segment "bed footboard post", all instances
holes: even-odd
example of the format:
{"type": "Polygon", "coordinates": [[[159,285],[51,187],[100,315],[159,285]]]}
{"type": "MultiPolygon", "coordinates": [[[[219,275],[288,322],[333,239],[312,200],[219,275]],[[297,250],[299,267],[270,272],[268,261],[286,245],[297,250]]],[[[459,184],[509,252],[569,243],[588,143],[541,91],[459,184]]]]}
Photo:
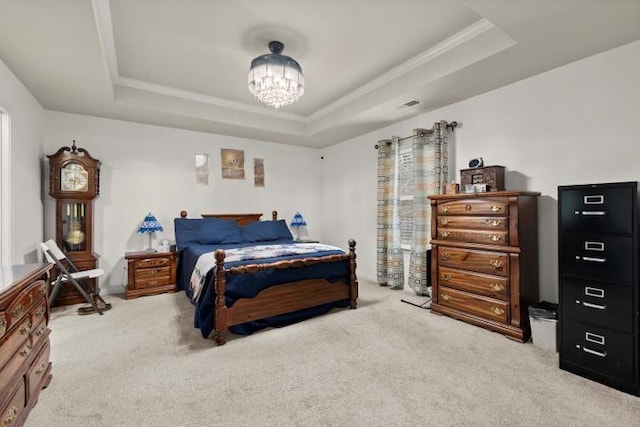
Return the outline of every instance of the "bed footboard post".
{"type": "Polygon", "coordinates": [[[226,288],[226,283],[224,261],[226,255],[223,250],[217,249],[214,254],[216,261],[215,280],[215,284],[214,288],[216,297],[215,296],[214,317],[214,337],[216,344],[220,346],[225,344],[227,331],[227,311],[225,294],[226,288]]]}
{"type": "Polygon", "coordinates": [[[358,288],[358,283],[356,273],[356,255],[355,250],[356,242],[353,238],[348,241],[349,247],[349,267],[350,273],[349,286],[349,290],[350,308],[354,310],[357,306],[358,288]]]}

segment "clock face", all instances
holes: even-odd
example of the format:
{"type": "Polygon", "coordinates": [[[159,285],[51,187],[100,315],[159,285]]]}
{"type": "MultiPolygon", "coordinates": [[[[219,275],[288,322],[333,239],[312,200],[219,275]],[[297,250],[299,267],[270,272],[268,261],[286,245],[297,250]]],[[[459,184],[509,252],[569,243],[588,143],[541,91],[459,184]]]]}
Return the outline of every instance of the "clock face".
{"type": "Polygon", "coordinates": [[[62,191],[84,192],[88,191],[88,174],[84,167],[75,163],[70,163],[61,169],[61,176],[60,182],[62,191]]]}

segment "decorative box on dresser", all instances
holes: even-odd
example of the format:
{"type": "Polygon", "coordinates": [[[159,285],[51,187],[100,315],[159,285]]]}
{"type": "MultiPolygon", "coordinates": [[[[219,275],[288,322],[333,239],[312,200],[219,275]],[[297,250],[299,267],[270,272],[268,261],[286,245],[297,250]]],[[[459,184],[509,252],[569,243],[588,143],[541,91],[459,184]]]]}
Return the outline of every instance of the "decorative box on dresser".
{"type": "Polygon", "coordinates": [[[638,182],[613,183],[564,186],[558,186],[559,239],[560,343],[560,368],[629,393],[640,395],[640,352],[639,348],[640,308],[640,298],[638,280],[638,182]]]}
{"type": "Polygon", "coordinates": [[[127,261],[128,277],[128,282],[124,298],[129,299],[141,296],[155,295],[166,292],[174,292],[176,288],[176,252],[156,252],[154,253],[141,251],[143,252],[129,252],[124,255],[127,261]]]}
{"type": "Polygon", "coordinates": [[[525,343],[530,337],[528,306],[538,302],[538,259],[537,206],[538,192],[508,191],[497,191],[484,193],[462,193],[430,196],[432,211],[431,231],[432,261],[432,312],[449,316],[503,334],[508,337],[525,343]]]}
{"type": "Polygon", "coordinates": [[[16,426],[23,425],[31,409],[35,406],[41,389],[47,387],[51,379],[50,349],[48,324],[49,316],[47,285],[52,264],[28,264],[22,265],[2,266],[0,272],[0,426],[16,426]]]}

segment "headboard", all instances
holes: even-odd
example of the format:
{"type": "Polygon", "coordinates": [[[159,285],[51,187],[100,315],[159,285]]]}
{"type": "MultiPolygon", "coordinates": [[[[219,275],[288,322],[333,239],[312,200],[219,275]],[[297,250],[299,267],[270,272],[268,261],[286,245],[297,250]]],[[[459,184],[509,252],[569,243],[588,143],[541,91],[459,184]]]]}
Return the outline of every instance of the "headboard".
{"type": "MultiPolygon", "coordinates": [[[[235,220],[239,226],[242,226],[252,222],[259,221],[262,214],[258,213],[249,213],[227,214],[204,214],[204,213],[200,215],[204,218],[211,217],[228,220],[235,220]]],[[[188,214],[186,211],[180,211],[180,218],[186,218],[188,214]]],[[[273,210],[272,213],[272,220],[277,220],[277,211],[273,210]]]]}

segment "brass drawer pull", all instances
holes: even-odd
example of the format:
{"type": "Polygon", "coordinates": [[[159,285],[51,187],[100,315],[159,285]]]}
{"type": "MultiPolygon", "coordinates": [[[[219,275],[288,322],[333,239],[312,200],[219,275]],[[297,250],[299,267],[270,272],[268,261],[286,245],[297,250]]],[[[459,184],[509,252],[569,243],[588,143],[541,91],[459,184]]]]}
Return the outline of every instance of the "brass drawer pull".
{"type": "Polygon", "coordinates": [[[43,335],[46,329],[46,326],[43,325],[36,330],[35,335],[37,337],[39,337],[43,335]]]}
{"type": "Polygon", "coordinates": [[[500,220],[492,220],[490,223],[490,225],[494,227],[498,227],[498,226],[502,225],[502,221],[500,220]]]}
{"type": "Polygon", "coordinates": [[[446,232],[442,232],[441,235],[441,237],[445,239],[449,237],[450,233],[445,231],[446,232]]]}
{"type": "Polygon", "coordinates": [[[46,284],[42,284],[39,288],[39,291],[41,295],[47,294],[46,293],[47,286],[46,284]]]}
{"type": "Polygon", "coordinates": [[[447,213],[449,210],[447,206],[443,206],[442,208],[441,206],[441,211],[447,213]]]}
{"type": "Polygon", "coordinates": [[[491,307],[491,309],[490,309],[494,315],[499,316],[505,315],[503,314],[505,313],[504,309],[503,309],[496,307],[491,307]]]}
{"type": "Polygon", "coordinates": [[[497,205],[492,205],[490,208],[491,211],[494,212],[498,212],[502,210],[502,207],[497,205]]]}
{"type": "Polygon", "coordinates": [[[13,317],[17,318],[22,316],[24,312],[24,307],[20,304],[16,306],[12,313],[13,317]]]}
{"type": "Polygon", "coordinates": [[[158,284],[160,282],[157,280],[151,280],[153,281],[149,281],[148,283],[150,286],[154,286],[158,284]]]}
{"type": "Polygon", "coordinates": [[[6,331],[6,329],[7,323],[5,319],[0,319],[0,336],[4,334],[6,331]]]}
{"type": "Polygon", "coordinates": [[[445,225],[445,226],[449,223],[448,219],[444,218],[442,218],[440,222],[442,224],[440,225],[445,225]]]}
{"type": "Polygon", "coordinates": [[[451,257],[452,256],[448,253],[444,252],[445,253],[442,253],[440,257],[442,259],[440,260],[446,261],[450,259],[451,257]]]}
{"type": "Polygon", "coordinates": [[[37,375],[41,375],[45,370],[45,364],[44,362],[40,362],[37,367],[35,372],[37,375]]]}
{"type": "Polygon", "coordinates": [[[7,426],[11,426],[13,423],[17,418],[17,414],[18,410],[16,406],[12,406],[8,412],[8,414],[4,421],[4,425],[7,426]]]}
{"type": "Polygon", "coordinates": [[[27,344],[21,349],[20,354],[21,356],[25,357],[29,355],[32,349],[32,345],[31,344],[27,344]]]}
{"type": "Polygon", "coordinates": [[[442,294],[441,297],[444,301],[448,301],[451,300],[452,297],[450,295],[446,294],[442,294]]]}
{"type": "Polygon", "coordinates": [[[32,325],[29,323],[25,323],[20,329],[20,333],[23,335],[27,335],[31,333],[31,331],[32,325]]]}
{"type": "Polygon", "coordinates": [[[44,307],[40,307],[40,308],[36,310],[36,317],[41,318],[45,317],[46,311],[44,307]]]}
{"type": "Polygon", "coordinates": [[[492,290],[495,292],[499,292],[504,290],[506,288],[501,284],[495,283],[491,283],[490,286],[491,290],[492,290]]]}
{"type": "Polygon", "coordinates": [[[500,268],[504,266],[504,262],[501,260],[493,259],[488,263],[496,269],[500,268]]]}
{"type": "Polygon", "coordinates": [[[441,275],[442,280],[447,281],[450,279],[451,279],[451,275],[445,273],[441,275]]]}
{"type": "Polygon", "coordinates": [[[498,235],[491,235],[490,238],[493,242],[497,242],[501,240],[501,237],[498,235]]]}

